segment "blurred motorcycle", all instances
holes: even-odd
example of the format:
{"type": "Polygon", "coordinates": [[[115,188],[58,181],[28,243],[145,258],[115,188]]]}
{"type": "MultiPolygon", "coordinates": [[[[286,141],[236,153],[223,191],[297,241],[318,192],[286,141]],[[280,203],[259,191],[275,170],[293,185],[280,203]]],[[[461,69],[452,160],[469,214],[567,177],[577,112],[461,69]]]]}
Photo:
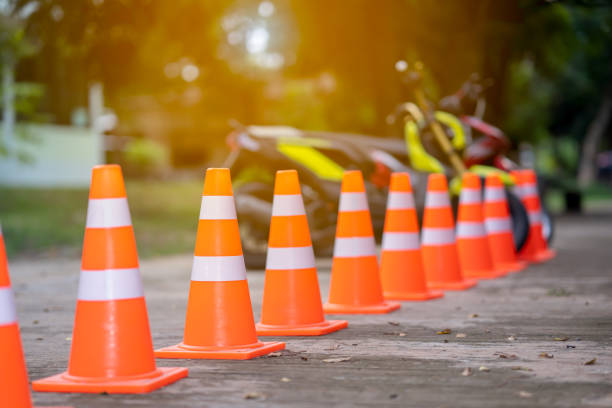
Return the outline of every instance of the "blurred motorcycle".
{"type": "MultiPolygon", "coordinates": [[[[418,79],[411,78],[417,103],[402,103],[391,115],[390,124],[400,120],[404,126],[404,138],[387,138],[347,133],[308,131],[282,126],[244,126],[234,122],[235,130],[228,135],[227,143],[231,151],[224,165],[232,171],[245,260],[250,268],[264,267],[269,224],[272,208],[274,174],[277,169],[298,169],[315,252],[319,256],[331,255],[333,247],[341,180],[344,170],[360,169],[363,173],[375,234],[378,240],[382,234],[390,174],[396,171],[408,171],[411,175],[418,212],[423,210],[427,175],[432,172],[440,172],[454,177],[450,184],[455,206],[460,188],[460,176],[465,170],[465,164],[458,154],[467,146],[463,124],[455,116],[447,112],[434,110],[421,88],[418,79]]],[[[516,247],[521,248],[526,239],[529,227],[527,214],[518,197],[511,191],[512,179],[506,171],[484,164],[484,159],[471,164],[470,170],[482,175],[492,171],[498,172],[508,187],[507,192],[516,247]]],[[[495,152],[502,155],[501,144],[497,144],[495,152]]]]}

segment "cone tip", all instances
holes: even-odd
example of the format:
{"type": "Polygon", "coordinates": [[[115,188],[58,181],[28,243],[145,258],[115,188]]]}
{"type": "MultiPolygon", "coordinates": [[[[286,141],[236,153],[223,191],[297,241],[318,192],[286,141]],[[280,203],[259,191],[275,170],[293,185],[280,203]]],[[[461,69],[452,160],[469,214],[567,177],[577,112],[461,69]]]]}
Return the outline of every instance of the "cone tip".
{"type": "Polygon", "coordinates": [[[396,172],[391,175],[390,187],[390,191],[401,192],[412,192],[411,180],[409,173],[405,172],[396,172]]]}
{"type": "Polygon", "coordinates": [[[350,170],[344,172],[342,181],[341,192],[365,192],[365,187],[362,174],[360,170],[350,170]]]}
{"type": "Polygon", "coordinates": [[[465,172],[462,177],[462,188],[475,189],[480,189],[481,187],[480,177],[477,174],[469,172],[465,172]]]}
{"type": "Polygon", "coordinates": [[[499,175],[495,173],[491,173],[486,176],[486,180],[485,185],[487,187],[501,187],[504,185],[503,184],[499,175]]]}
{"type": "Polygon", "coordinates": [[[274,195],[292,195],[301,194],[299,179],[297,171],[292,169],[293,170],[280,170],[276,172],[276,175],[274,189],[274,195]]]}
{"type": "Polygon", "coordinates": [[[116,198],[121,198],[126,197],[126,193],[124,183],[121,167],[116,164],[106,164],[93,166],[89,197],[93,199],[116,198]]]}
{"type": "Polygon", "coordinates": [[[209,195],[232,196],[233,194],[230,171],[228,168],[208,168],[206,172],[203,193],[203,195],[209,195]]]}
{"type": "Polygon", "coordinates": [[[434,173],[429,175],[428,180],[428,184],[427,191],[448,191],[446,175],[438,173],[434,173]]]}

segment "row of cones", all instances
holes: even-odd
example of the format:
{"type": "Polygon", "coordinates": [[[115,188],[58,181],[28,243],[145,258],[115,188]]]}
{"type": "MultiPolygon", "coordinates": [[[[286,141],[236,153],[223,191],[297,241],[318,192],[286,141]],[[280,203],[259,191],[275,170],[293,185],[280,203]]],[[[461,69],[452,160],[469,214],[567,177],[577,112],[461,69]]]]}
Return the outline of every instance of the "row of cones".
{"type": "MultiPolygon", "coordinates": [[[[121,170],[116,164],[93,168],[71,354],[67,372],[33,382],[33,389],[39,391],[131,393],[148,392],[187,376],[187,368],[157,368],[154,358],[248,359],[283,349],[284,342],[260,342],[256,335],[323,335],[347,327],[347,320],[326,320],[324,313],[386,313],[399,308],[401,304],[386,299],[425,300],[443,296],[435,289],[458,290],[474,286],[476,279],[493,278],[525,267],[516,257],[503,185],[496,175],[487,176],[484,210],[480,200],[480,178],[469,173],[464,176],[456,236],[445,176],[430,175],[421,241],[409,174],[397,173],[392,175],[383,239],[380,272],[363,179],[360,171],[347,171],[343,177],[328,304],[322,305],[311,240],[297,173],[293,170],[279,171],[276,176],[261,319],[258,325],[254,322],[229,173],[229,169],[209,169],[206,174],[197,234],[183,341],[174,346],[153,350],[133,231],[121,170]]],[[[30,407],[29,394],[2,241],[0,243],[0,311],[0,353],[9,353],[0,370],[0,396],[9,395],[15,407],[30,407]]],[[[529,184],[531,177],[521,173],[519,186],[532,220],[536,221],[540,205],[529,184]]],[[[524,258],[537,262],[553,255],[544,241],[531,237],[524,258]]],[[[542,233],[536,222],[531,234],[542,233]]]]}

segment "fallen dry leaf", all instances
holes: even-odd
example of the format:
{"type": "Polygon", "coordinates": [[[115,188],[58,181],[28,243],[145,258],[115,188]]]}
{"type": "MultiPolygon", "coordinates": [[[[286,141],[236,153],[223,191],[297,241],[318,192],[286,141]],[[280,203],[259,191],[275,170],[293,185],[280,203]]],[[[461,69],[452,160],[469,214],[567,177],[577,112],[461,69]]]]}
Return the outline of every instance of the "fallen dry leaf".
{"type": "Polygon", "coordinates": [[[471,368],[468,367],[464,369],[461,374],[463,376],[470,376],[472,375],[472,371],[471,368]]]}
{"type": "Polygon", "coordinates": [[[480,366],[479,369],[479,371],[484,372],[488,372],[491,370],[488,367],[484,366],[480,366]]]}
{"type": "Polygon", "coordinates": [[[526,367],[518,366],[514,366],[510,368],[513,370],[528,371],[533,371],[533,369],[526,367]]]}
{"type": "Polygon", "coordinates": [[[346,361],[351,360],[351,357],[341,357],[337,358],[334,358],[324,359],[323,362],[330,363],[335,363],[342,362],[346,361]]]}
{"type": "Polygon", "coordinates": [[[437,332],[436,334],[441,335],[446,335],[451,334],[452,330],[449,328],[445,329],[444,329],[437,332]]]}
{"type": "Polygon", "coordinates": [[[539,354],[539,357],[544,358],[552,359],[554,357],[553,354],[544,352],[543,352],[539,354]]]}
{"type": "Polygon", "coordinates": [[[268,354],[268,357],[278,357],[282,355],[282,353],[280,352],[273,352],[268,354]]]}
{"type": "Polygon", "coordinates": [[[243,398],[248,400],[255,399],[259,399],[264,397],[264,394],[257,392],[247,392],[243,397],[243,398]]]}
{"type": "Polygon", "coordinates": [[[465,338],[468,336],[464,333],[457,333],[456,336],[456,338],[465,338]]]}
{"type": "Polygon", "coordinates": [[[469,315],[468,314],[468,318],[478,318],[479,316],[478,314],[474,313],[469,315]]]}
{"type": "Polygon", "coordinates": [[[402,337],[406,336],[406,333],[401,332],[397,334],[399,335],[397,336],[402,337]]]}
{"type": "Polygon", "coordinates": [[[555,337],[554,340],[557,341],[565,341],[569,340],[569,337],[565,336],[561,336],[559,337],[555,337]]]}
{"type": "Polygon", "coordinates": [[[594,365],[596,363],[597,359],[598,358],[594,358],[584,363],[584,365],[594,365]]]}
{"type": "Polygon", "coordinates": [[[530,398],[534,395],[532,393],[525,391],[520,391],[519,394],[520,397],[523,398],[530,398]]]}
{"type": "Polygon", "coordinates": [[[516,339],[516,337],[512,335],[508,337],[507,340],[510,341],[515,341],[516,339]]]}
{"type": "Polygon", "coordinates": [[[307,361],[309,359],[307,357],[303,356],[299,357],[304,361],[307,361]]]}
{"type": "Polygon", "coordinates": [[[280,381],[283,382],[290,382],[291,380],[290,378],[286,377],[282,377],[280,381]]]}
{"type": "Polygon", "coordinates": [[[388,321],[388,325],[389,324],[393,326],[399,326],[400,324],[399,322],[395,321],[388,321]]]}
{"type": "Polygon", "coordinates": [[[500,358],[507,359],[516,359],[519,357],[515,354],[507,354],[499,352],[497,352],[493,354],[496,355],[500,358]]]}

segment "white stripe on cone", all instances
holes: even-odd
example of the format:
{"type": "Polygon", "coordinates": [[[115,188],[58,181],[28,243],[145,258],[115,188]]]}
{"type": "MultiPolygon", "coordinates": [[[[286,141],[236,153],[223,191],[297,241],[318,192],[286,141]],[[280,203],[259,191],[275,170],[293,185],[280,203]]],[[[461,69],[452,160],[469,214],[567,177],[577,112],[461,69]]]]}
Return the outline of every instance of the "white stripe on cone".
{"type": "Polygon", "coordinates": [[[469,189],[465,188],[461,190],[460,199],[460,203],[463,204],[473,204],[480,203],[481,201],[481,194],[480,190],[476,189],[469,189]]]}
{"type": "Polygon", "coordinates": [[[432,246],[439,245],[443,245],[455,243],[455,237],[454,228],[423,228],[422,233],[422,247],[427,245],[432,246]]]}
{"type": "Polygon", "coordinates": [[[420,245],[420,241],[418,232],[384,232],[382,242],[382,250],[414,250],[419,249],[420,245]]]}
{"type": "Polygon", "coordinates": [[[311,268],[315,267],[315,260],[312,246],[307,246],[305,247],[268,247],[266,262],[266,270],[291,270],[311,268]]]}
{"type": "Polygon", "coordinates": [[[523,196],[524,198],[528,198],[538,196],[538,192],[536,186],[532,184],[528,185],[524,185],[522,190],[523,196]]]}
{"type": "Polygon", "coordinates": [[[194,256],[191,279],[193,281],[238,281],[246,279],[246,271],[243,255],[236,256],[194,256]]]}
{"type": "Polygon", "coordinates": [[[299,193],[295,195],[274,195],[273,202],[272,216],[289,216],[304,215],[305,211],[303,202],[302,197],[299,193]]]}
{"type": "Polygon", "coordinates": [[[104,199],[89,199],[86,224],[86,228],[107,228],[131,226],[132,224],[127,199],[125,198],[106,198],[104,199]]]}
{"type": "Polygon", "coordinates": [[[333,256],[336,257],[359,257],[376,255],[376,249],[373,235],[369,237],[356,237],[342,238],[336,237],[333,256]]]}
{"type": "Polygon", "coordinates": [[[339,211],[360,211],[369,209],[367,200],[366,196],[364,192],[348,192],[350,193],[342,192],[340,198],[339,207],[339,211]]]}
{"type": "Polygon", "coordinates": [[[458,222],[457,225],[456,238],[478,238],[486,236],[486,232],[484,224],[479,222],[458,222]]]}
{"type": "Polygon", "coordinates": [[[387,209],[410,209],[415,207],[414,200],[412,193],[402,192],[389,192],[387,207],[387,209]]]}
{"type": "Polygon", "coordinates": [[[485,201],[489,202],[504,201],[506,200],[506,196],[505,191],[503,187],[487,187],[485,190],[485,201]]]}
{"type": "Polygon", "coordinates": [[[102,301],[127,299],[143,297],[144,294],[138,267],[128,269],[85,270],[81,271],[79,282],[78,299],[86,301],[102,301]]]}
{"type": "Polygon", "coordinates": [[[0,290],[0,326],[16,324],[17,320],[15,305],[11,288],[9,287],[2,287],[0,290]]]}
{"type": "Polygon", "coordinates": [[[204,220],[221,220],[225,219],[228,220],[237,218],[235,208],[233,196],[202,196],[202,201],[200,215],[199,219],[204,220]]]}
{"type": "Polygon", "coordinates": [[[512,232],[510,219],[506,217],[507,218],[487,218],[485,221],[485,227],[488,234],[505,233],[512,232]]]}
{"type": "Polygon", "coordinates": [[[426,194],[425,206],[429,208],[437,208],[450,207],[450,200],[447,192],[429,191],[426,194]]]}
{"type": "Polygon", "coordinates": [[[528,214],[529,222],[531,226],[537,225],[541,224],[541,216],[540,211],[529,211],[528,214]]]}

